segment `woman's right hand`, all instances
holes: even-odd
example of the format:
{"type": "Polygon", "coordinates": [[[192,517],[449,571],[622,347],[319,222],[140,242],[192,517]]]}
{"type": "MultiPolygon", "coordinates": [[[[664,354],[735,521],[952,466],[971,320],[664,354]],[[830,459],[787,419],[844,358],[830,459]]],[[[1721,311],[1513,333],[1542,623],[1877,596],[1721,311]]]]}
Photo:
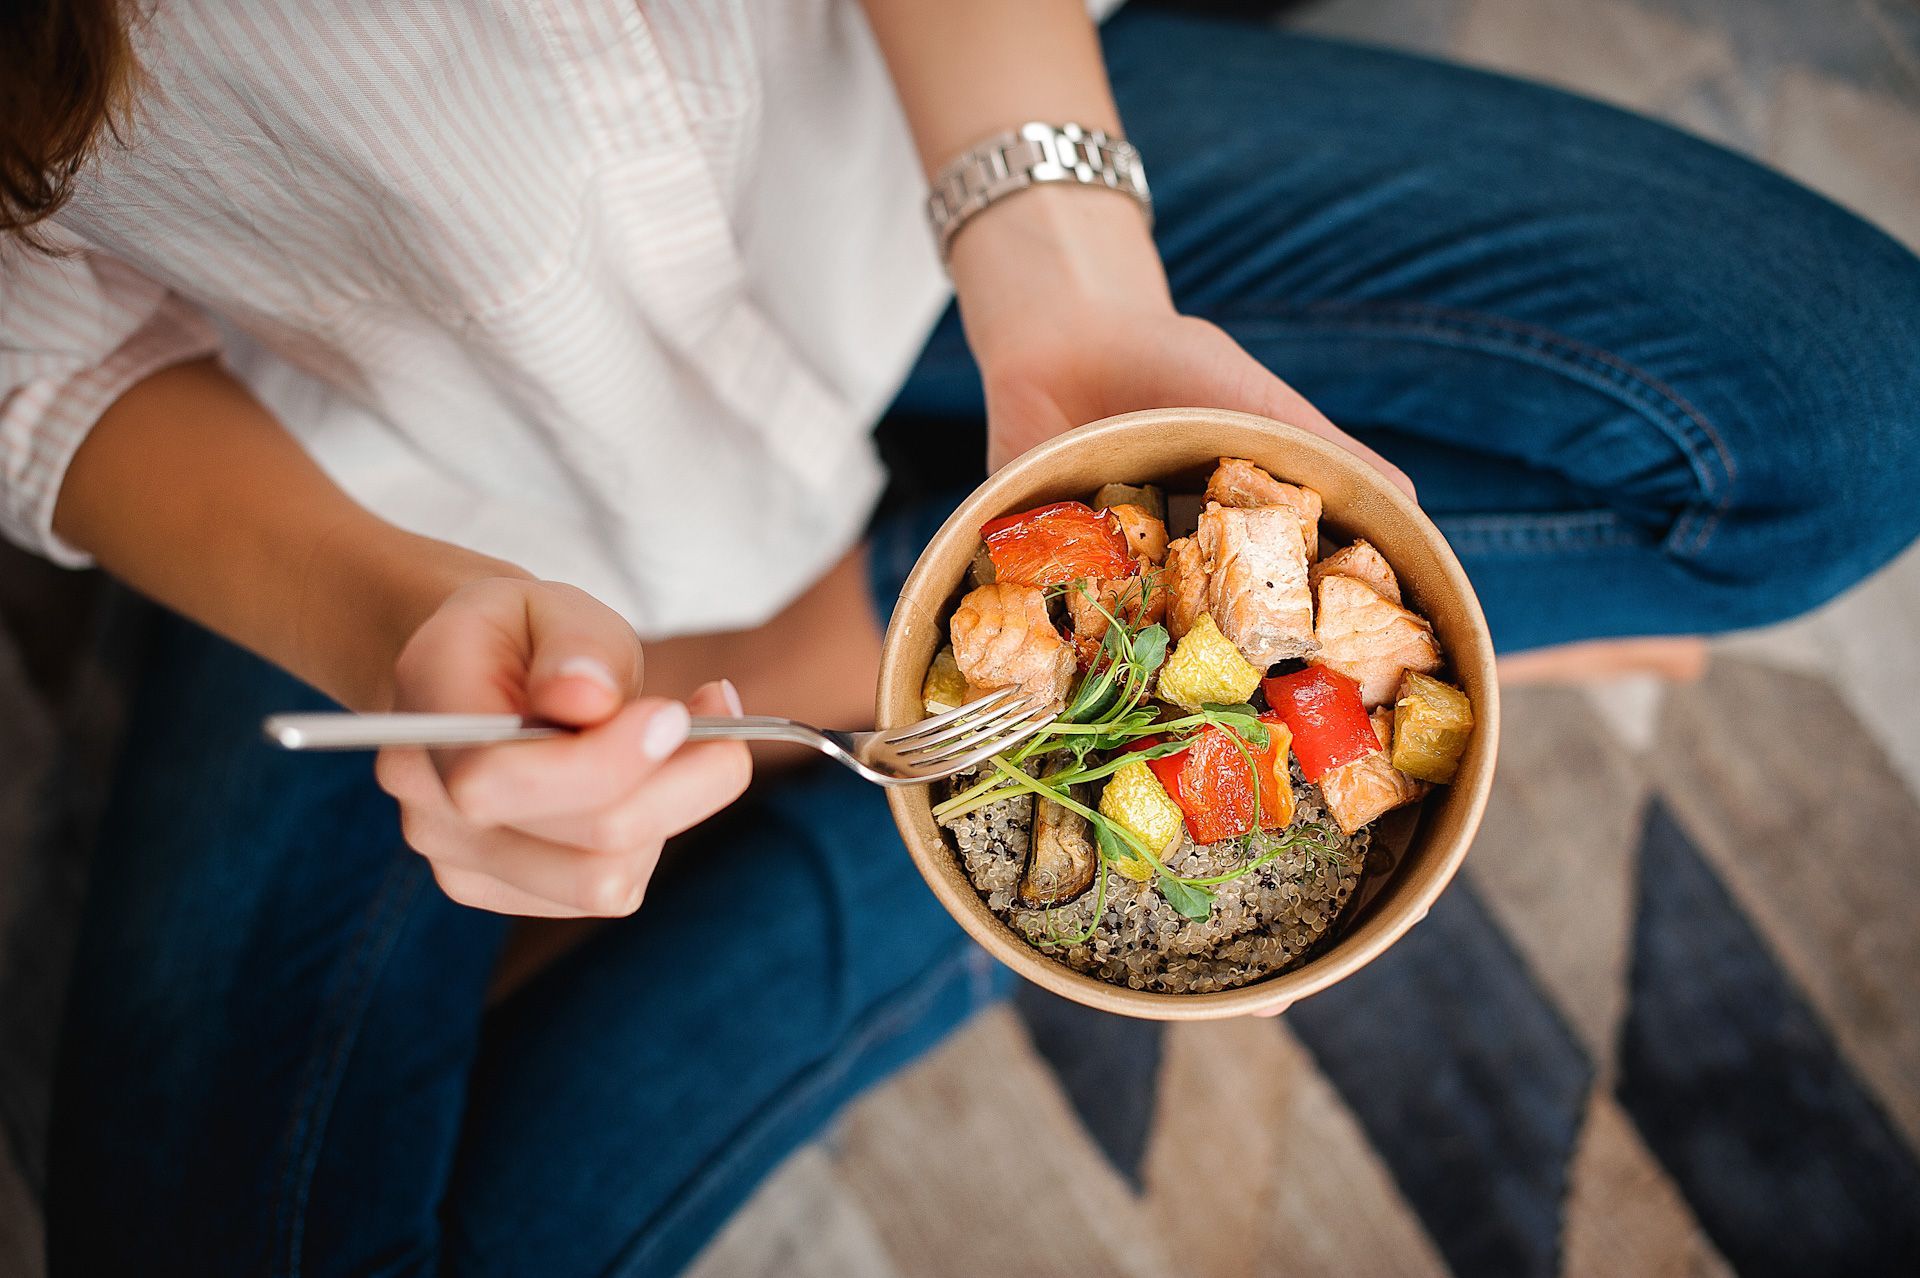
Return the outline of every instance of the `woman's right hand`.
{"type": "Polygon", "coordinates": [[[666,839],[704,820],[739,797],[751,779],[751,757],[740,743],[686,743],[690,715],[740,714],[737,694],[726,680],[705,685],[685,702],[641,695],[643,662],[639,638],[620,616],[579,589],[554,583],[498,576],[460,588],[414,632],[395,666],[393,708],[402,711],[523,714],[578,727],[578,733],[554,739],[452,750],[382,749],[375,768],[381,786],[400,803],[403,836],[429,861],[442,890],[459,903],[501,913],[555,917],[621,916],[638,909],[666,839]]]}

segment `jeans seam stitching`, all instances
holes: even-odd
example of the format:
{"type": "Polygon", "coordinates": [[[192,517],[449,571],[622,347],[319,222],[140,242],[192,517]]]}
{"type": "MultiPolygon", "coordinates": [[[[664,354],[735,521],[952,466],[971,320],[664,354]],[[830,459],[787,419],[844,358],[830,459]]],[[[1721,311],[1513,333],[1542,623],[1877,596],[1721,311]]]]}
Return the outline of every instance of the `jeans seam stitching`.
{"type": "Polygon", "coordinates": [[[303,1076],[285,1148],[275,1215],[287,1214],[281,1230],[286,1248],[282,1273],[296,1278],[302,1268],[300,1251],[304,1240],[305,1213],[323,1132],[340,1082],[346,1056],[356,1041],[368,999],[383,966],[382,960],[406,919],[405,905],[418,891],[419,881],[405,872],[412,867],[403,862],[388,874],[349,952],[349,978],[324,1006],[319,1025],[334,1024],[331,1044],[323,1047],[324,1038],[317,1034],[303,1076]]]}
{"type": "Polygon", "coordinates": [[[956,972],[970,976],[972,942],[963,937],[910,984],[893,992],[872,1006],[860,1022],[828,1055],[801,1071],[800,1075],[738,1129],[739,1134],[693,1175],[678,1197],[635,1234],[620,1256],[603,1271],[608,1278],[636,1272],[660,1240],[700,1197],[703,1186],[725,1179],[724,1172],[767,1130],[804,1101],[837,1083],[868,1048],[896,1032],[947,988],[956,972]]]}
{"type": "MultiPolygon", "coordinates": [[[[1674,388],[1616,354],[1548,329],[1495,315],[1412,302],[1339,305],[1353,313],[1341,316],[1307,309],[1294,312],[1288,320],[1310,328],[1359,330],[1378,328],[1402,334],[1448,340],[1493,354],[1533,353],[1548,367],[1569,374],[1587,374],[1575,380],[1615,392],[1621,401],[1652,422],[1680,451],[1700,483],[1709,512],[1703,517],[1695,507],[1684,511],[1668,539],[1694,553],[1703,550],[1731,503],[1737,466],[1720,433],[1700,410],[1674,388]],[[1721,473],[1715,477],[1707,453],[1692,436],[1696,428],[1704,438],[1721,473]]],[[[1216,309],[1215,314],[1229,315],[1246,308],[1229,306],[1216,309]]],[[[1270,316],[1282,308],[1264,308],[1270,316]]]]}
{"type": "Polygon", "coordinates": [[[1630,523],[1614,511],[1593,511],[1562,514],[1499,514],[1435,517],[1451,543],[1474,551],[1512,553],[1551,553],[1572,550],[1612,548],[1636,543],[1630,523]]]}

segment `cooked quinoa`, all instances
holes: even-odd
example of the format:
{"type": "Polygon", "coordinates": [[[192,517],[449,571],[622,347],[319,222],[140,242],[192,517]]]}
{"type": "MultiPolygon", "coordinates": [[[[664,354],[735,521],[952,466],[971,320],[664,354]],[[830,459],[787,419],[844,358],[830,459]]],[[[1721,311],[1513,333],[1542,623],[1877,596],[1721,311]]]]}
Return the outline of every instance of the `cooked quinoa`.
{"type": "MultiPolygon", "coordinates": [[[[1239,987],[1297,965],[1328,933],[1352,897],[1366,867],[1369,831],[1350,837],[1342,833],[1294,767],[1297,808],[1288,830],[1262,835],[1310,834],[1315,837],[1245,876],[1214,886],[1214,908],[1203,922],[1179,915],[1150,882],[1137,882],[1102,864],[1107,890],[1100,924],[1085,942],[1063,947],[1052,938],[1074,937],[1086,930],[1098,892],[1091,888],[1070,903],[1050,911],[1021,905],[1017,894],[1032,835],[1034,798],[1021,795],[949,820],[944,827],[975,888],[997,915],[1037,948],[1078,970],[1130,988],[1167,993],[1203,993],[1239,987]]],[[[1260,842],[1251,854],[1245,839],[1200,846],[1187,837],[1168,858],[1168,867],[1185,876],[1200,877],[1229,872],[1271,844],[1260,842]]],[[[963,790],[972,778],[956,778],[954,787],[963,790]]]]}

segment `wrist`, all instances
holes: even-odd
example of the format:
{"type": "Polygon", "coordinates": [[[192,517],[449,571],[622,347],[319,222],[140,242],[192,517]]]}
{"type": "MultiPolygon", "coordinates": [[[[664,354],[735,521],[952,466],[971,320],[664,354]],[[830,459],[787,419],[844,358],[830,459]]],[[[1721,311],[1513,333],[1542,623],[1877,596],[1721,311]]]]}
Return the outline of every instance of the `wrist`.
{"type": "Polygon", "coordinates": [[[532,580],[532,575],[512,564],[452,544],[406,532],[359,510],[330,527],[316,544],[301,585],[295,645],[307,678],[352,710],[377,711],[392,708],[395,661],[414,633],[458,590],[477,581],[504,576],[532,580]]]}
{"type": "Polygon", "coordinates": [[[948,264],[965,327],[977,358],[986,362],[1001,348],[1018,343],[1014,334],[1053,316],[1090,307],[1171,314],[1173,306],[1164,268],[1140,207],[1126,195],[1096,188],[1050,185],[1033,187],[1008,196],[973,217],[954,239],[948,264]]]}

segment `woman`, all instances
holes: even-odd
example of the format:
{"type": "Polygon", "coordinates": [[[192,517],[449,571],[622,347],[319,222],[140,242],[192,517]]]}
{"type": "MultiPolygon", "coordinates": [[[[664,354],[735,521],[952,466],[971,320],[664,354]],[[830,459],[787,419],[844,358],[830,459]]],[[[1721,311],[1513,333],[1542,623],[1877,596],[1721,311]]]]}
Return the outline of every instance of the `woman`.
{"type": "Polygon", "coordinates": [[[43,1],[14,6],[0,51],[0,204],[12,235],[0,276],[4,530],[62,563],[96,563],[174,611],[145,651],[127,755],[95,868],[57,1079],[49,1200],[52,1260],[63,1273],[653,1273],[682,1266],[771,1165],[851,1094],[923,1049],[991,994],[996,981],[916,881],[876,794],[832,769],[749,781],[739,746],[685,744],[688,714],[758,711],[850,724],[867,710],[882,615],[938,506],[913,507],[860,535],[884,479],[868,431],[889,403],[934,451],[984,417],[993,463],[1081,422],[1126,409],[1193,402],[1269,413],[1338,439],[1413,482],[1473,573],[1503,649],[1752,626],[1814,606],[1890,557],[1916,532],[1903,472],[1919,451],[1920,264],[1866,224],[1754,165],[1655,125],[1544,89],[1403,57],[1158,14],[1124,14],[1099,33],[1073,0],[468,5],[43,1]],[[255,743],[259,716],[334,700],[356,709],[527,710],[581,726],[571,739],[431,757],[279,758],[255,743]],[[1027,123],[1130,138],[1153,181],[1152,235],[1122,147],[1098,152],[1117,183],[1061,181],[942,211],[955,311],[921,207],[930,177],[1000,172],[976,143],[1027,123]],[[532,974],[502,970],[511,917],[624,916],[532,974]]]}

